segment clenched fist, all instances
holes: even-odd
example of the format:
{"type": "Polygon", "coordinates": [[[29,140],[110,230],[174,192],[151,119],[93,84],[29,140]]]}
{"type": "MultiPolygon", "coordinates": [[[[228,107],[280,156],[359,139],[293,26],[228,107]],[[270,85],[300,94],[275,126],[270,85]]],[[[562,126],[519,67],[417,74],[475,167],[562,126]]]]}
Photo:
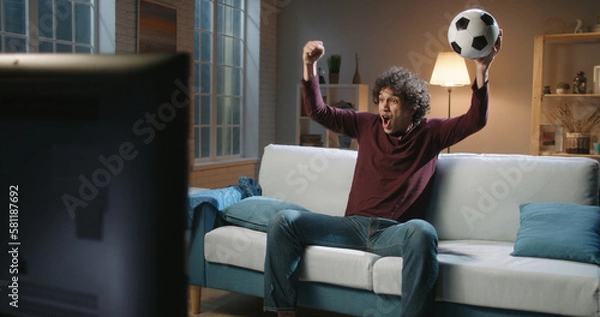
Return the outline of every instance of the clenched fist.
{"type": "Polygon", "coordinates": [[[310,41],[305,44],[302,57],[304,63],[310,65],[314,64],[324,55],[325,51],[322,41],[310,41]]]}

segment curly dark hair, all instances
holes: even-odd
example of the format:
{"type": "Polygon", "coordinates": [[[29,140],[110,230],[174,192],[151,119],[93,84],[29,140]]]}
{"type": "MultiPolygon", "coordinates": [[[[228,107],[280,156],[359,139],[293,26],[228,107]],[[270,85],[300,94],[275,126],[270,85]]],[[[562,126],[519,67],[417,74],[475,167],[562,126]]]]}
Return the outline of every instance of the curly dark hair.
{"type": "Polygon", "coordinates": [[[388,87],[394,91],[394,95],[399,97],[403,105],[415,111],[411,122],[417,126],[425,116],[431,110],[430,97],[428,90],[429,84],[403,67],[393,66],[380,75],[376,80],[372,92],[373,96],[373,100],[376,105],[379,103],[379,94],[382,89],[388,87]]]}

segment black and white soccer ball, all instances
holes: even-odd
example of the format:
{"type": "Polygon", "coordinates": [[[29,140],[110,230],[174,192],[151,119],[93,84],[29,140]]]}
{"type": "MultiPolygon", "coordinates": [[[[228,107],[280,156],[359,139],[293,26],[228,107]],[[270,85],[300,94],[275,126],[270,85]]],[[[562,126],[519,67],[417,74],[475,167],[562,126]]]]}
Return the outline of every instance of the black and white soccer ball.
{"type": "Polygon", "coordinates": [[[492,15],[485,11],[480,9],[470,9],[457,14],[449,25],[448,34],[448,40],[454,52],[468,59],[475,59],[487,56],[492,51],[493,47],[499,36],[499,27],[496,20],[492,15]]]}

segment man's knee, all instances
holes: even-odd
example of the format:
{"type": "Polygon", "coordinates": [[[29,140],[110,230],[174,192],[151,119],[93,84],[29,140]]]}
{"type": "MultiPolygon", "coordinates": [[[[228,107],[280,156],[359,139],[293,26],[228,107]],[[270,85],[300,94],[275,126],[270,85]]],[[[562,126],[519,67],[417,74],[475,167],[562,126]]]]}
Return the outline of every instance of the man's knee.
{"type": "Polygon", "coordinates": [[[408,227],[410,237],[409,241],[417,244],[424,245],[433,244],[431,245],[437,246],[438,238],[437,232],[434,227],[430,223],[423,220],[418,219],[414,219],[409,221],[404,224],[410,227],[408,227]]]}
{"type": "Polygon", "coordinates": [[[270,221],[268,228],[269,231],[274,230],[278,228],[288,227],[296,221],[304,212],[298,210],[288,209],[284,209],[276,213],[270,221]]]}

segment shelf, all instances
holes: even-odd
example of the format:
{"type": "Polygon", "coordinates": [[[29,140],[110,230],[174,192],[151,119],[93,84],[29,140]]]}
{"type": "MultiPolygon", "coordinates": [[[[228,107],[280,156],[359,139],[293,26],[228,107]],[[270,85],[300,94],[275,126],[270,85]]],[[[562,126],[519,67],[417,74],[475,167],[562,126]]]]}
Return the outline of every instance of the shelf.
{"type": "Polygon", "coordinates": [[[543,97],[546,98],[546,97],[551,98],[600,98],[600,94],[591,94],[585,93],[587,94],[544,94],[543,97]]]}
{"type": "Polygon", "coordinates": [[[336,89],[348,89],[350,88],[355,89],[365,84],[321,84],[319,85],[321,89],[335,88],[336,89]]]}
{"type": "MultiPolygon", "coordinates": [[[[575,119],[586,118],[581,115],[591,108],[597,107],[600,103],[600,94],[593,92],[591,77],[588,81],[588,94],[555,94],[554,88],[550,94],[542,94],[545,87],[552,87],[547,83],[563,81],[569,68],[574,73],[578,70],[583,69],[589,74],[589,69],[593,69],[600,61],[597,56],[597,49],[600,45],[600,32],[588,32],[584,33],[574,33],[539,35],[534,36],[531,117],[530,152],[534,155],[545,155],[579,157],[587,157],[600,161],[600,155],[592,154],[579,154],[546,152],[547,147],[542,144],[542,136],[545,140],[551,138],[554,132],[554,140],[563,140],[564,136],[562,132],[548,130],[544,127],[552,124],[547,112],[557,107],[559,103],[576,104],[577,106],[572,108],[575,119]]],[[[591,132],[593,142],[600,142],[600,136],[598,132],[598,127],[594,127],[591,132]]],[[[555,148],[564,152],[564,149],[555,148]]],[[[561,143],[556,145],[562,147],[561,143]]]]}
{"type": "Polygon", "coordinates": [[[600,32],[588,32],[584,33],[573,33],[557,34],[545,35],[543,36],[546,41],[575,41],[596,40],[600,40],[600,32]]]}
{"type": "MultiPolygon", "coordinates": [[[[329,147],[348,148],[353,149],[357,148],[356,141],[352,141],[349,146],[346,139],[334,132],[327,129],[307,116],[304,110],[302,95],[302,86],[298,83],[297,90],[297,99],[296,134],[296,140],[297,144],[308,144],[329,147]],[[307,135],[312,139],[306,140],[307,135]],[[304,135],[305,140],[302,139],[304,135]]],[[[321,93],[325,102],[329,105],[334,106],[341,101],[352,104],[355,111],[369,112],[369,89],[367,84],[320,84],[321,93]]]]}
{"type": "Polygon", "coordinates": [[[595,159],[600,161],[600,155],[594,154],[574,154],[563,152],[542,152],[541,155],[554,156],[574,157],[583,157],[595,159]]]}

